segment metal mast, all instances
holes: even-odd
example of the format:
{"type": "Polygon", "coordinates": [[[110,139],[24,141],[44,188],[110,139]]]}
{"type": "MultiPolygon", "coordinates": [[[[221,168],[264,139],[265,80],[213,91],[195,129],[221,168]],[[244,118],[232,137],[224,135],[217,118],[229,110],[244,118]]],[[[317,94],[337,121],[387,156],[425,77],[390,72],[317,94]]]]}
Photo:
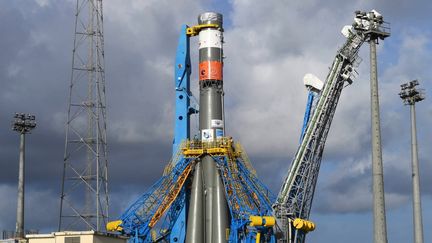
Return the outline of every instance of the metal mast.
{"type": "Polygon", "coordinates": [[[16,228],[15,233],[17,238],[22,239],[24,238],[24,202],[25,197],[24,193],[25,189],[25,134],[30,133],[32,129],[36,128],[35,116],[33,115],[21,113],[16,113],[14,117],[15,119],[13,122],[13,130],[20,133],[20,144],[19,167],[18,189],[17,210],[17,215],[16,228]]]}
{"type": "Polygon", "coordinates": [[[412,168],[413,190],[413,213],[414,235],[414,243],[423,243],[423,229],[422,218],[421,199],[420,192],[419,169],[418,154],[417,143],[416,120],[415,107],[415,103],[421,101],[425,99],[423,91],[415,88],[419,84],[417,80],[414,80],[410,82],[401,85],[401,91],[399,94],[405,105],[410,105],[411,123],[411,148],[412,168]]]}
{"type": "MultiPolygon", "coordinates": [[[[310,227],[304,227],[304,225],[311,224],[308,221],[321,162],[326,140],[341,93],[346,84],[351,84],[357,73],[355,70],[361,60],[358,56],[358,51],[362,44],[372,38],[372,34],[386,33],[381,25],[384,23],[381,16],[378,22],[370,24],[367,13],[357,11],[353,25],[346,26],[342,29],[342,33],[347,39],[344,45],[339,49],[329,73],[323,85],[316,77],[309,75],[305,75],[305,84],[311,92],[308,100],[308,104],[305,115],[300,144],[291,165],[286,178],[281,188],[276,202],[273,206],[274,210],[283,234],[282,242],[297,242],[301,243],[305,241],[306,232],[313,230],[314,226],[310,227]]],[[[374,9],[369,14],[378,14],[374,9]]],[[[376,62],[374,71],[376,72],[376,62]]]]}
{"type": "Polygon", "coordinates": [[[108,218],[108,189],[107,166],[106,111],[104,53],[103,18],[102,0],[77,0],[76,4],[74,40],[68,111],[65,142],[64,163],[60,209],[59,230],[87,230],[104,231],[108,218]]]}
{"type": "MultiPolygon", "coordinates": [[[[281,188],[274,207],[275,215],[277,217],[283,233],[283,238],[280,242],[293,242],[300,243],[305,242],[306,230],[301,228],[291,227],[296,219],[307,220],[309,217],[316,184],[326,140],[341,93],[346,84],[351,84],[356,74],[355,69],[361,60],[358,56],[358,52],[364,41],[363,31],[355,31],[351,25],[343,29],[343,33],[347,38],[346,42],[338,51],[324,85],[317,85],[322,81],[317,81],[316,88],[311,88],[317,97],[312,101],[308,102],[308,107],[305,117],[305,126],[302,133],[301,141],[286,178],[281,188]]],[[[307,77],[304,83],[308,86],[314,86],[307,83],[307,77]]]]}
{"type": "Polygon", "coordinates": [[[383,27],[384,22],[381,14],[374,10],[373,10],[368,13],[357,11],[356,13],[356,17],[359,21],[357,28],[365,30],[365,34],[368,39],[370,46],[370,65],[371,105],[372,146],[372,163],[373,185],[373,201],[374,223],[374,243],[386,243],[387,241],[385,205],[384,192],[383,169],[381,145],[380,117],[379,106],[378,82],[377,75],[376,46],[378,43],[378,39],[382,40],[390,36],[389,29],[383,27]]]}

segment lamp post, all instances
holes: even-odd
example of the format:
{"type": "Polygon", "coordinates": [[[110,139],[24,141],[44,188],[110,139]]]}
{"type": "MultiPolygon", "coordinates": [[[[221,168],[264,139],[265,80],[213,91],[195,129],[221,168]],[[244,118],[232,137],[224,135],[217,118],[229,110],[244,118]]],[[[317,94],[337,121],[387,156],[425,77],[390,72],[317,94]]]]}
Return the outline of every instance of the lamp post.
{"type": "Polygon", "coordinates": [[[418,80],[414,80],[407,83],[401,85],[401,91],[399,94],[400,98],[403,100],[404,104],[410,106],[411,128],[411,152],[412,166],[413,196],[413,213],[414,235],[414,243],[423,243],[423,230],[422,219],[421,198],[420,193],[419,170],[418,154],[417,143],[416,124],[415,103],[421,101],[425,99],[423,92],[424,91],[415,87],[419,85],[418,80]]]}
{"type": "Polygon", "coordinates": [[[20,133],[20,145],[19,166],[18,189],[17,212],[16,230],[15,231],[17,238],[24,239],[24,200],[25,178],[25,134],[30,133],[30,131],[36,127],[35,116],[33,115],[21,113],[16,113],[14,117],[13,125],[12,129],[20,133]]]}
{"type": "Polygon", "coordinates": [[[379,39],[383,40],[391,35],[388,23],[384,22],[382,15],[375,10],[372,10],[366,14],[366,12],[356,11],[355,23],[353,25],[354,28],[362,30],[369,42],[370,46],[370,66],[371,72],[370,77],[371,99],[371,117],[372,139],[372,166],[373,188],[374,240],[375,243],[387,243],[386,217],[385,210],[384,187],[383,170],[381,138],[380,120],[379,99],[377,71],[376,48],[379,39]]]}

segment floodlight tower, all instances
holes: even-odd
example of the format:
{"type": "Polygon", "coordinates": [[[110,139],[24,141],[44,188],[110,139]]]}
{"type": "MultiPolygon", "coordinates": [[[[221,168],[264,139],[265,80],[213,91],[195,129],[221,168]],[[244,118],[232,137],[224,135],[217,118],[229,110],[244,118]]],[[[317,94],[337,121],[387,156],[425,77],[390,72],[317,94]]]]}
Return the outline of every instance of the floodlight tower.
{"type": "Polygon", "coordinates": [[[423,230],[422,219],[421,198],[420,193],[419,170],[418,153],[417,144],[416,121],[415,107],[415,103],[424,100],[425,98],[423,91],[415,88],[420,84],[416,79],[407,83],[401,85],[401,91],[399,94],[400,98],[403,100],[404,104],[410,106],[411,126],[411,147],[412,169],[413,191],[413,212],[414,234],[414,243],[423,243],[423,230]]]}
{"type": "Polygon", "coordinates": [[[76,0],[75,25],[71,76],[65,144],[63,176],[60,209],[59,230],[87,230],[104,231],[108,216],[107,142],[106,125],[105,73],[104,54],[103,15],[102,0],[76,0]]]}
{"type": "Polygon", "coordinates": [[[13,122],[13,130],[20,133],[20,144],[19,167],[18,190],[17,211],[17,215],[16,228],[15,232],[17,238],[22,239],[24,238],[24,201],[25,195],[24,197],[25,183],[25,134],[30,133],[32,129],[36,128],[35,116],[33,115],[21,113],[16,113],[14,117],[15,119],[13,122]]]}
{"type": "Polygon", "coordinates": [[[375,10],[371,10],[369,13],[358,11],[356,11],[356,17],[353,27],[359,30],[363,30],[363,32],[368,39],[370,46],[370,65],[371,73],[370,77],[371,91],[371,116],[372,138],[372,163],[373,185],[373,201],[374,223],[374,243],[387,243],[386,221],[385,210],[383,171],[380,123],[379,101],[377,72],[376,47],[380,38],[382,40],[390,36],[388,25],[383,19],[383,16],[375,10]]]}

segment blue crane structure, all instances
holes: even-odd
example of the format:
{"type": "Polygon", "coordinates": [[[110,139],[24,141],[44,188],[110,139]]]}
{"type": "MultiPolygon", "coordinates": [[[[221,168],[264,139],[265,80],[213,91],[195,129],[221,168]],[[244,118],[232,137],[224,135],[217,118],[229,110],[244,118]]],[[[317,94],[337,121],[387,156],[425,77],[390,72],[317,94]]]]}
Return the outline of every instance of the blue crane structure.
{"type": "Polygon", "coordinates": [[[115,221],[108,223],[107,230],[111,232],[117,232],[130,237],[130,242],[136,243],[153,242],[185,242],[187,229],[187,214],[189,199],[191,195],[191,172],[197,169],[196,165],[203,156],[211,156],[215,163],[223,184],[229,211],[229,227],[226,231],[226,242],[274,242],[303,243],[307,233],[315,229],[315,225],[309,219],[312,202],[325,143],[342,90],[347,84],[351,84],[356,74],[355,69],[360,62],[358,52],[361,46],[367,39],[367,33],[372,27],[380,30],[382,22],[373,27],[362,20],[356,18],[354,25],[344,27],[342,32],[347,39],[343,46],[338,50],[325,82],[321,82],[314,75],[306,75],[304,81],[309,92],[307,105],[300,139],[300,143],[278,196],[274,195],[259,179],[242,146],[231,138],[226,136],[211,142],[206,142],[190,138],[190,116],[199,112],[196,105],[191,105],[190,78],[191,71],[190,50],[190,38],[209,25],[199,25],[191,27],[184,25],[181,30],[177,51],[175,67],[175,127],[172,158],[164,170],[162,177],[155,183],[140,197],[115,221]]]}

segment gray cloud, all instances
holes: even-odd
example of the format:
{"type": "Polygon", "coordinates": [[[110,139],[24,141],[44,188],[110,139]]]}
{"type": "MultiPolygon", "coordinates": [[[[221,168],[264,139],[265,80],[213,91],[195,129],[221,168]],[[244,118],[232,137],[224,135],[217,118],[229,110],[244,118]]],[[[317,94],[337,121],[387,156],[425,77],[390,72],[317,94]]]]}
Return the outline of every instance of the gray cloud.
{"type": "MultiPolygon", "coordinates": [[[[222,6],[212,1],[197,2],[190,0],[180,2],[164,1],[130,1],[126,4],[121,0],[104,2],[105,18],[105,38],[109,141],[110,178],[112,205],[112,215],[118,215],[139,195],[158,178],[170,156],[173,124],[173,62],[180,26],[185,23],[195,24],[197,14],[214,6],[225,11],[225,80],[227,131],[243,144],[261,178],[273,191],[277,192],[297,146],[306,98],[306,92],[301,81],[304,74],[311,72],[324,79],[337,49],[345,40],[339,33],[342,26],[351,23],[354,10],[377,8],[392,24],[392,37],[379,45],[381,110],[384,153],[386,197],[390,212],[409,204],[410,182],[408,109],[401,104],[397,95],[400,83],[415,78],[421,79],[423,88],[431,89],[429,82],[432,45],[430,41],[432,34],[427,24],[431,3],[427,1],[415,1],[408,5],[403,1],[346,2],[309,0],[297,3],[273,0],[269,1],[229,1],[222,6]]],[[[64,127],[71,59],[74,1],[40,1],[17,1],[0,3],[0,31],[7,34],[0,38],[0,45],[6,47],[0,57],[0,167],[0,196],[12,199],[0,205],[0,227],[12,229],[14,222],[14,205],[18,152],[18,136],[8,128],[14,111],[32,112],[37,116],[38,128],[28,137],[28,203],[47,201],[39,211],[28,211],[29,226],[49,230],[56,228],[58,198],[60,186],[64,139],[64,127]],[[41,220],[42,211],[53,212],[41,220]]],[[[360,215],[370,210],[371,198],[368,48],[366,44],[360,53],[364,60],[359,69],[360,77],[343,92],[327,144],[312,213],[329,215],[352,212],[360,215]]],[[[422,185],[431,184],[431,153],[427,149],[432,111],[429,98],[418,105],[418,123],[422,179],[422,185]]],[[[429,198],[432,194],[431,188],[423,185],[422,192],[429,198]]],[[[196,48],[192,48],[192,58],[196,58],[196,48]]],[[[195,91],[197,80],[194,76],[193,83],[195,91]]],[[[196,40],[191,41],[192,46],[196,46],[196,40]]]]}

